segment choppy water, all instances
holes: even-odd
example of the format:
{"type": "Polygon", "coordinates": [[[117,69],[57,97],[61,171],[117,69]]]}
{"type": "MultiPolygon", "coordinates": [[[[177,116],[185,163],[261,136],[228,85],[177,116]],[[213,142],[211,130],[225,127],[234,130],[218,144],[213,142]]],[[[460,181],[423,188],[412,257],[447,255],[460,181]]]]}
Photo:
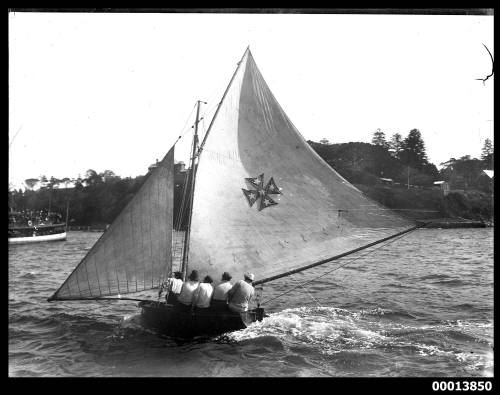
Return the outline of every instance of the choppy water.
{"type": "MultiPolygon", "coordinates": [[[[98,237],[100,233],[70,232],[67,241],[27,245],[9,246],[9,376],[370,376],[493,376],[493,229],[485,229],[431,229],[417,231],[389,246],[313,282],[304,289],[298,288],[286,296],[264,304],[271,317],[246,329],[213,339],[201,339],[188,343],[179,343],[141,327],[139,310],[134,302],[47,302],[46,298],[54,292],[98,237]]],[[[270,299],[298,284],[318,276],[336,266],[332,263],[266,286],[261,300],[270,299]]]]}

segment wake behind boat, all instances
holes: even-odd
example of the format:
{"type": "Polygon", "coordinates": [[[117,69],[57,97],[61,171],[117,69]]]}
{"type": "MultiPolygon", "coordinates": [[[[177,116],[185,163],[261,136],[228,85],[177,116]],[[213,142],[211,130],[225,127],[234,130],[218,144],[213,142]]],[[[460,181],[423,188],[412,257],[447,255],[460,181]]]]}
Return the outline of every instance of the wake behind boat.
{"type": "MultiPolygon", "coordinates": [[[[185,281],[188,270],[196,269],[201,273],[216,279],[225,271],[235,274],[256,273],[256,286],[333,261],[410,232],[420,227],[371,200],[341,176],[318,156],[296,129],[269,89],[247,48],[226,89],[201,143],[198,138],[200,101],[197,102],[189,177],[182,205],[188,215],[179,268],[185,281]]],[[[127,299],[120,296],[160,288],[174,271],[172,237],[174,226],[173,204],[174,188],[174,145],[148,176],[139,191],[49,300],[78,300],[127,299]]],[[[139,303],[145,323],[169,335],[184,337],[203,334],[218,334],[243,328],[265,317],[264,307],[259,305],[245,313],[237,314],[200,309],[183,311],[158,300],[143,300],[139,303]]]]}

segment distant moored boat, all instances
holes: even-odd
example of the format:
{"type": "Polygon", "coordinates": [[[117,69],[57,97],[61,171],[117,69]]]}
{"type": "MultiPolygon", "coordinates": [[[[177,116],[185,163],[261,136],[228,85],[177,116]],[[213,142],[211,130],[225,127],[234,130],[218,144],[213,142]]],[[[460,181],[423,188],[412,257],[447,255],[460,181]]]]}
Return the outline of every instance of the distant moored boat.
{"type": "Polygon", "coordinates": [[[66,223],[58,223],[48,218],[44,220],[27,219],[23,213],[15,212],[11,212],[9,215],[9,221],[8,240],[9,244],[19,244],[39,242],[56,241],[66,240],[66,223]]]}

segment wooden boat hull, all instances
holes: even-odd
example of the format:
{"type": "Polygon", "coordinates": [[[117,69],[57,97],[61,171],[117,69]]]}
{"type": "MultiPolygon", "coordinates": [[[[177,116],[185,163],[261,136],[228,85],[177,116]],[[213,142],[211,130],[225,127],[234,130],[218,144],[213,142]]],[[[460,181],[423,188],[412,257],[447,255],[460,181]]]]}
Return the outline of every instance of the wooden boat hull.
{"type": "Polygon", "coordinates": [[[9,244],[23,244],[41,242],[55,241],[59,241],[66,240],[67,236],[66,231],[61,233],[46,235],[31,236],[21,237],[9,237],[8,240],[9,244]]]}
{"type": "Polygon", "coordinates": [[[144,324],[157,330],[161,333],[172,337],[189,338],[206,335],[217,335],[246,328],[251,323],[262,320],[264,316],[264,309],[260,308],[254,309],[244,313],[233,313],[229,311],[215,311],[207,309],[198,309],[194,311],[184,311],[180,308],[163,302],[147,301],[139,302],[139,305],[142,309],[142,319],[144,324]]]}

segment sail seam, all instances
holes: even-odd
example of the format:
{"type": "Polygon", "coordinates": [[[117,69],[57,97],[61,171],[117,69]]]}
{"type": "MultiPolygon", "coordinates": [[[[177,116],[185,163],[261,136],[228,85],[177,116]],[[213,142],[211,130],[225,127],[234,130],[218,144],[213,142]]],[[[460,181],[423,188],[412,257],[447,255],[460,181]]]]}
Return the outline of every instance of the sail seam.
{"type": "MultiPolygon", "coordinates": [[[[140,231],[141,249],[141,254],[144,254],[144,237],[143,220],[139,217],[141,232],[140,231]]],[[[143,290],[146,290],[146,265],[145,261],[144,256],[142,256],[143,276],[143,290]]],[[[142,212],[143,205],[141,204],[140,208],[142,212]]]]}
{"type": "Polygon", "coordinates": [[[254,67],[256,70],[257,81],[259,89],[260,97],[263,105],[266,111],[269,125],[268,130],[276,135],[276,130],[273,117],[271,108],[270,107],[267,93],[269,90],[261,74],[258,70],[254,64],[254,67]]]}
{"type": "Polygon", "coordinates": [[[82,297],[82,293],[80,288],[79,279],[79,275],[78,275],[80,271],[79,269],[76,273],[77,285],[80,297],[81,295],[82,297]]]}
{"type": "MultiPolygon", "coordinates": [[[[117,282],[118,294],[121,294],[119,277],[118,275],[117,260],[115,259],[113,259],[115,268],[116,280],[117,282]]],[[[115,253],[114,243],[111,243],[111,253],[114,258],[116,258],[115,253]]],[[[109,236],[108,237],[109,239],[109,236]]]]}
{"type": "Polygon", "coordinates": [[[99,274],[95,259],[92,261],[94,261],[94,265],[96,272],[96,277],[98,285],[99,293],[100,294],[102,294],[101,287],[100,288],[99,274]]]}
{"type": "MultiPolygon", "coordinates": [[[[106,274],[106,278],[108,289],[109,294],[111,294],[111,282],[109,266],[109,262],[107,259],[106,262],[104,266],[105,268],[106,274]]],[[[97,253],[94,253],[93,256],[94,261],[96,261],[96,259],[97,253]]],[[[104,249],[104,256],[105,254],[105,247],[104,249]]]]}
{"type": "MultiPolygon", "coordinates": [[[[157,251],[158,253],[157,257],[158,271],[159,276],[158,277],[158,286],[160,285],[161,281],[161,254],[162,250],[161,245],[160,247],[157,251]]],[[[159,205],[160,199],[160,182],[158,182],[157,185],[157,205],[159,205]]],[[[158,215],[156,218],[157,226],[156,224],[157,228],[161,231],[160,224],[160,218],[158,215]]],[[[158,238],[158,243],[161,243],[161,238],[158,238]]]]}
{"type": "MultiPolygon", "coordinates": [[[[130,242],[132,243],[136,240],[135,233],[135,229],[133,219],[133,210],[130,210],[129,216],[130,226],[130,242]]],[[[136,292],[138,291],[138,287],[137,276],[138,278],[137,269],[137,261],[134,261],[134,268],[135,286],[136,292]]]]}
{"type": "Polygon", "coordinates": [[[92,293],[89,277],[88,272],[88,268],[87,266],[89,265],[85,265],[85,270],[87,281],[88,286],[89,288],[89,292],[91,296],[93,296],[92,293]]]}
{"type": "Polygon", "coordinates": [[[148,193],[149,207],[149,236],[150,234],[149,241],[149,249],[151,265],[151,287],[154,287],[154,261],[152,243],[152,197],[151,193],[148,193]]]}

